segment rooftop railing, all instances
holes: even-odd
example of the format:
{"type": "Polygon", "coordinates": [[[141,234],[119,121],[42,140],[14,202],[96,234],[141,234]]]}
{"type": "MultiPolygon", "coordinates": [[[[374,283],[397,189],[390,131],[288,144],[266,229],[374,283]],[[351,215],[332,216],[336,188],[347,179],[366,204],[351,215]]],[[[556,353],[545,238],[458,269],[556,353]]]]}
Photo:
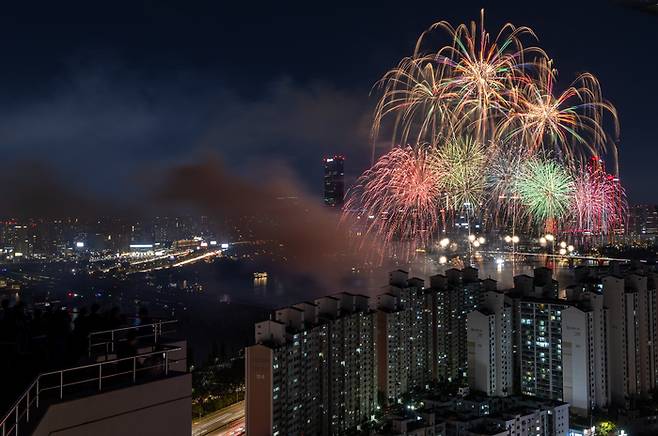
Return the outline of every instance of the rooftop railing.
{"type": "Polygon", "coordinates": [[[183,360],[172,358],[171,353],[181,351],[181,347],[165,347],[164,349],[123,358],[49,372],[39,375],[0,422],[1,436],[17,436],[30,433],[30,424],[34,420],[44,402],[59,401],[69,397],[75,398],[85,394],[93,393],[114,387],[133,384],[151,379],[168,375],[171,365],[183,360]]]}
{"type": "Polygon", "coordinates": [[[127,341],[129,333],[134,333],[137,340],[149,340],[156,345],[163,335],[174,332],[177,320],[159,320],[151,323],[146,324],[92,332],[88,335],[88,352],[90,357],[96,353],[103,353],[106,355],[115,353],[118,344],[127,341]]]}

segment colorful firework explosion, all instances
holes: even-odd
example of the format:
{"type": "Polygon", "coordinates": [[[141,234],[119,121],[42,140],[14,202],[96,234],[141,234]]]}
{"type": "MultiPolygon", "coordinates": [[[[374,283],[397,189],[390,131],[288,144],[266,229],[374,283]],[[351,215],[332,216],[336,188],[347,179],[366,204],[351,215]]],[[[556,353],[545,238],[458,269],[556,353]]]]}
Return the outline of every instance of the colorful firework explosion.
{"type": "Polygon", "coordinates": [[[365,233],[379,235],[387,244],[396,239],[410,243],[412,252],[418,246],[426,245],[432,238],[439,223],[438,214],[438,202],[441,194],[438,173],[429,165],[427,152],[425,148],[414,149],[410,147],[402,148],[396,147],[379,159],[372,168],[366,171],[358,180],[356,185],[348,199],[346,210],[356,211],[360,220],[365,221],[365,233]]]}
{"type": "Polygon", "coordinates": [[[525,210],[526,216],[540,225],[544,225],[550,221],[557,221],[569,215],[574,191],[574,182],[570,174],[560,165],[552,161],[533,158],[522,163],[519,174],[517,184],[520,201],[525,210]]]}
{"type": "Polygon", "coordinates": [[[574,186],[574,224],[573,232],[585,234],[610,234],[622,229],[626,221],[628,207],[624,190],[617,178],[605,172],[601,163],[597,158],[592,158],[586,168],[582,170],[576,178],[574,186]]]}
{"type": "Polygon", "coordinates": [[[495,37],[485,30],[483,10],[479,21],[454,27],[446,22],[436,23],[420,36],[413,53],[384,75],[379,83],[382,93],[375,110],[373,125],[373,167],[362,176],[348,203],[361,203],[376,216],[387,217],[367,226],[370,233],[377,233],[388,241],[397,238],[416,241],[420,245],[430,240],[435,229],[461,213],[465,204],[484,221],[500,226],[516,225],[522,216],[529,230],[544,231],[548,226],[569,229],[577,221],[576,227],[604,233],[614,232],[625,219],[626,209],[623,189],[619,181],[616,141],[619,133],[616,110],[602,95],[598,80],[589,73],[581,74],[566,90],[556,90],[556,71],[547,54],[539,47],[523,45],[526,40],[537,40],[530,28],[506,24],[495,37]],[[603,168],[605,182],[579,172],[580,163],[593,157],[604,157],[610,164],[610,174],[603,168]],[[391,145],[400,144],[374,164],[378,137],[385,131],[392,131],[391,145]],[[430,37],[437,29],[447,32],[449,43],[436,49],[428,48],[430,37]],[[403,189],[392,187],[406,178],[397,172],[411,171],[403,189]],[[431,178],[435,183],[430,190],[428,183],[431,178]],[[392,121],[392,129],[382,127],[392,121]],[[586,206],[596,198],[597,204],[586,206]]]}

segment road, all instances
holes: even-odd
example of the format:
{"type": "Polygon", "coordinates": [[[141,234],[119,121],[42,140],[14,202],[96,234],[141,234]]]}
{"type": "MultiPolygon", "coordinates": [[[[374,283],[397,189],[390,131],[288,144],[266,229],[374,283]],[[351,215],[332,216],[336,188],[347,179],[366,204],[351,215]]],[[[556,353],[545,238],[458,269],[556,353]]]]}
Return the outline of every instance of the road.
{"type": "Polygon", "coordinates": [[[244,419],[245,409],[244,401],[242,401],[193,421],[192,426],[192,436],[203,436],[234,435],[242,434],[240,429],[244,430],[244,419]]]}

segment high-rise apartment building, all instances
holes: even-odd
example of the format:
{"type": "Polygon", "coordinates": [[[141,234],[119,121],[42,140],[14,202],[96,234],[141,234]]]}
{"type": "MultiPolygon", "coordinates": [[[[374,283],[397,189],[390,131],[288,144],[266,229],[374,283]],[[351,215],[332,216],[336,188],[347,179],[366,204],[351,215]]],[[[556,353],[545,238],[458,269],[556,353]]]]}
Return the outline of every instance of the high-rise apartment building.
{"type": "Polygon", "coordinates": [[[467,319],[468,375],[469,387],[476,391],[484,393],[488,396],[496,396],[503,397],[511,394],[513,386],[512,323],[512,307],[505,299],[505,294],[490,290],[483,295],[482,302],[477,310],[469,313],[467,319]]]}
{"type": "Polygon", "coordinates": [[[520,388],[523,395],[533,396],[561,401],[563,397],[562,337],[562,311],[566,308],[565,304],[551,300],[538,300],[522,298],[519,304],[519,337],[520,341],[519,348],[520,388]]]}
{"type": "Polygon", "coordinates": [[[495,288],[495,280],[478,280],[478,270],[468,266],[462,270],[450,269],[446,271],[445,276],[439,275],[430,277],[430,287],[428,291],[428,303],[434,326],[432,342],[432,366],[436,380],[451,381],[467,377],[467,315],[478,307],[482,293],[487,286],[495,288]]]}
{"type": "Polygon", "coordinates": [[[417,278],[409,279],[406,271],[398,270],[390,273],[388,290],[377,297],[377,340],[376,344],[378,367],[378,388],[387,402],[396,401],[399,397],[410,389],[424,386],[431,380],[430,361],[431,357],[428,353],[432,328],[430,314],[426,307],[426,299],[423,281],[417,278]]]}
{"type": "Polygon", "coordinates": [[[331,435],[342,434],[368,419],[375,410],[377,401],[375,351],[375,314],[369,308],[369,299],[365,296],[343,293],[317,299],[312,303],[302,303],[276,311],[276,319],[258,323],[256,327],[256,345],[246,348],[246,425],[249,434],[295,435],[304,434],[331,435]]]}
{"type": "Polygon", "coordinates": [[[608,366],[609,362],[608,345],[608,311],[603,304],[603,295],[592,292],[578,292],[579,295],[569,295],[574,304],[567,307],[561,312],[562,322],[563,400],[571,405],[572,412],[579,415],[587,416],[595,409],[604,409],[610,404],[609,375],[608,366]]]}
{"type": "Polygon", "coordinates": [[[656,387],[656,352],[654,347],[656,318],[655,290],[648,291],[648,277],[632,273],[622,277],[611,275],[602,278],[604,301],[609,313],[610,324],[608,340],[610,351],[609,367],[610,371],[610,388],[613,403],[629,407],[632,400],[646,396],[656,387]]]}

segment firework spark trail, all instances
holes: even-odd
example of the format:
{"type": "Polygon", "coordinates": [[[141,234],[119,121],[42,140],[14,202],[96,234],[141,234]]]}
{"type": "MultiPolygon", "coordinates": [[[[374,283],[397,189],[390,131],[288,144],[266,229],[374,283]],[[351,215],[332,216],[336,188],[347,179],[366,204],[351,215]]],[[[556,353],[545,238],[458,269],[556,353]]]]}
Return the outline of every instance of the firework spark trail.
{"type": "Polygon", "coordinates": [[[625,223],[628,209],[624,190],[615,177],[604,171],[598,160],[593,159],[585,168],[581,170],[576,178],[574,186],[574,223],[575,227],[573,231],[577,233],[590,234],[608,234],[622,229],[625,223]]]}
{"type": "Polygon", "coordinates": [[[454,96],[452,103],[452,111],[460,127],[475,131],[476,138],[483,143],[488,139],[488,130],[494,130],[499,119],[507,116],[514,93],[515,82],[526,77],[524,58],[530,53],[544,59],[545,53],[538,47],[523,48],[522,39],[526,37],[537,40],[534,32],[528,27],[517,27],[509,23],[505,24],[494,40],[484,26],[484,10],[481,10],[479,29],[473,20],[469,26],[463,24],[455,28],[450,23],[443,21],[434,25],[420,37],[416,47],[416,54],[421,49],[424,36],[437,29],[445,29],[452,41],[452,45],[444,46],[436,53],[435,58],[441,63],[450,66],[450,73],[443,81],[448,96],[454,96]]]}
{"type": "Polygon", "coordinates": [[[361,176],[348,199],[345,210],[358,215],[358,219],[365,223],[365,231],[368,235],[373,233],[380,236],[386,245],[396,239],[410,242],[411,250],[429,243],[435,233],[439,223],[438,214],[438,202],[440,194],[440,174],[429,165],[426,148],[414,149],[410,147],[396,147],[379,159],[372,168],[368,170],[361,176]]]}
{"type": "Polygon", "coordinates": [[[410,140],[415,143],[428,142],[434,145],[441,136],[449,136],[455,130],[472,130],[475,137],[483,144],[501,118],[505,118],[512,104],[516,82],[525,80],[525,57],[531,54],[544,59],[545,55],[538,47],[523,48],[522,39],[528,37],[536,39],[531,29],[506,24],[494,39],[484,27],[484,11],[482,13],[479,27],[473,22],[455,27],[444,21],[434,24],[418,39],[413,56],[403,59],[397,67],[386,73],[379,83],[383,90],[383,95],[376,108],[373,125],[373,136],[377,138],[383,121],[387,116],[395,114],[393,142],[405,144],[410,140]],[[445,30],[452,43],[432,53],[423,54],[425,40],[436,30],[445,30]]]}
{"type": "Polygon", "coordinates": [[[514,230],[516,226],[516,217],[519,205],[518,184],[519,173],[523,159],[522,145],[516,144],[503,147],[499,146],[490,147],[493,152],[488,161],[485,173],[485,208],[493,222],[501,229],[511,225],[514,230]]]}
{"type": "Polygon", "coordinates": [[[601,125],[607,113],[613,121],[615,136],[618,132],[617,111],[609,102],[602,100],[600,86],[594,75],[585,73],[581,75],[565,90],[558,94],[554,93],[556,72],[552,67],[550,62],[538,61],[535,66],[538,74],[535,79],[525,76],[515,102],[515,106],[508,117],[504,118],[498,127],[498,135],[508,139],[513,138],[528,145],[526,155],[532,156],[538,153],[553,153],[562,163],[571,164],[577,160],[606,153],[610,139],[601,125]]]}

